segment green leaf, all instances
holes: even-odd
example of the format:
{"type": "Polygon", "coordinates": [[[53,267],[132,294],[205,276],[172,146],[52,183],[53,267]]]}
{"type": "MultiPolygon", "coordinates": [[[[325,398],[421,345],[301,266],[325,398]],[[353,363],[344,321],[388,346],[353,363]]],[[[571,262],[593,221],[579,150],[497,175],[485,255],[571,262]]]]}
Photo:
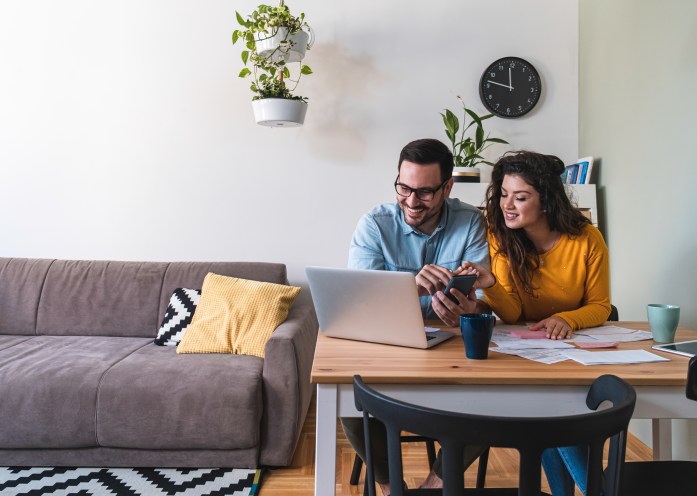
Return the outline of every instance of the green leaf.
{"type": "Polygon", "coordinates": [[[487,138],[486,142],[491,142],[503,144],[509,144],[508,142],[502,139],[496,138],[487,138]]]}
{"type": "Polygon", "coordinates": [[[302,65],[301,70],[301,74],[306,75],[312,74],[313,72],[310,67],[306,65],[302,65]]]}
{"type": "Polygon", "coordinates": [[[249,27],[249,23],[236,11],[236,17],[239,24],[245,27],[249,27]]]}
{"type": "Polygon", "coordinates": [[[481,125],[476,128],[475,138],[476,148],[477,149],[481,148],[482,145],[484,140],[484,130],[482,126],[481,125]]]}
{"type": "Polygon", "coordinates": [[[245,51],[247,50],[241,52],[241,57],[244,64],[245,66],[247,63],[249,55],[249,51],[245,51]]]}
{"type": "Polygon", "coordinates": [[[243,78],[251,74],[251,72],[248,68],[244,68],[240,71],[239,76],[241,78],[243,78]]]}
{"type": "Polygon", "coordinates": [[[458,132],[459,128],[459,121],[457,117],[449,110],[445,109],[444,123],[446,127],[451,133],[454,136],[458,132]]]}
{"type": "Polygon", "coordinates": [[[290,72],[288,68],[289,67],[284,67],[283,70],[283,74],[285,78],[289,78],[290,76],[290,72]]]}
{"type": "Polygon", "coordinates": [[[238,30],[234,30],[232,34],[232,44],[235,44],[239,37],[239,32],[238,30]]]}
{"type": "Polygon", "coordinates": [[[481,117],[479,116],[473,111],[469,109],[465,108],[466,113],[469,114],[472,119],[476,122],[478,126],[481,126],[481,117]]]}

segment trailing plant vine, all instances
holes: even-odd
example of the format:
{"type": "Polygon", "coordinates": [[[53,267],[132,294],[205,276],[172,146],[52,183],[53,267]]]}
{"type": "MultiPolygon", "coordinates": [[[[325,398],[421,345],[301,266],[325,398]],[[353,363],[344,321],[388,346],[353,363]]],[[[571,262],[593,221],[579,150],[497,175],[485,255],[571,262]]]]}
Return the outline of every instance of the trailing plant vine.
{"type": "MultiPolygon", "coordinates": [[[[306,97],[292,95],[302,76],[312,74],[310,66],[299,63],[299,69],[296,74],[292,74],[287,61],[288,55],[294,44],[293,36],[302,31],[311,31],[303,13],[296,17],[291,14],[289,9],[282,0],[279,6],[260,5],[245,19],[236,11],[237,21],[241,27],[232,33],[232,44],[242,39],[246,48],[240,54],[245,67],[239,73],[240,78],[252,77],[250,88],[255,95],[252,100],[267,98],[280,98],[307,101],[306,97]],[[275,37],[280,32],[283,38],[270,54],[261,55],[257,48],[257,43],[275,37]]],[[[306,50],[312,48],[308,43],[306,50]]]]}

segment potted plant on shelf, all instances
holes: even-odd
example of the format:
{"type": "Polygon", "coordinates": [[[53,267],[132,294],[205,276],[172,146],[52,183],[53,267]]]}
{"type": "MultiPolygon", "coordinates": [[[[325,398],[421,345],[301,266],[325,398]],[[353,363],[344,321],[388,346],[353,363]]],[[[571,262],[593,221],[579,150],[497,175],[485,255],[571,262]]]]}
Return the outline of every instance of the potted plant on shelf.
{"type": "Polygon", "coordinates": [[[307,108],[307,98],[293,94],[302,75],[312,74],[310,67],[301,63],[306,51],[310,49],[313,43],[313,32],[305,20],[304,12],[296,17],[290,13],[288,6],[281,0],[278,7],[261,4],[245,19],[236,11],[237,20],[241,27],[232,33],[232,43],[242,40],[246,46],[241,55],[244,66],[238,76],[242,78],[252,77],[252,82],[250,88],[254,94],[252,101],[256,122],[268,126],[299,126],[303,124],[307,108]],[[298,63],[297,70],[292,73],[288,65],[292,63],[298,63]]]}
{"type": "Polygon", "coordinates": [[[447,109],[441,114],[445,127],[445,131],[451,145],[455,166],[453,176],[456,182],[480,182],[480,170],[476,166],[482,163],[489,165],[494,165],[482,156],[483,151],[495,143],[508,144],[505,140],[491,137],[485,133],[482,121],[491,118],[494,114],[480,116],[472,110],[467,108],[462,98],[458,96],[463,108],[462,123],[453,112],[447,109]],[[474,137],[467,135],[469,130],[473,127],[474,137]],[[468,115],[471,121],[466,125],[468,115]]]}

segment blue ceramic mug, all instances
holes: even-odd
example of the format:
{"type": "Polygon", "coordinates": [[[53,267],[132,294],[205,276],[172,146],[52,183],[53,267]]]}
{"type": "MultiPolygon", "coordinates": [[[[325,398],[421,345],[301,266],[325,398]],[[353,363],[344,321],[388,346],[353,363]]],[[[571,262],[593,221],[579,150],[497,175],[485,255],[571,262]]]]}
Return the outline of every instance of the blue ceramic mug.
{"type": "Polygon", "coordinates": [[[465,347],[466,357],[472,359],[486,359],[488,356],[488,350],[495,322],[495,317],[491,314],[479,313],[477,314],[464,314],[460,316],[460,328],[465,347]]]}

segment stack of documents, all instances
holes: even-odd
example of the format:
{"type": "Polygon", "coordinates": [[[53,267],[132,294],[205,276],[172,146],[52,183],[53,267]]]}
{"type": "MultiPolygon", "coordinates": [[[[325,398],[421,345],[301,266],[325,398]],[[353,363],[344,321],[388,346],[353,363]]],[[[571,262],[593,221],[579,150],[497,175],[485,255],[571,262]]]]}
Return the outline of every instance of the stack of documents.
{"type": "Polygon", "coordinates": [[[498,346],[490,348],[491,351],[519,356],[542,363],[555,363],[569,359],[574,360],[585,365],[639,363],[669,360],[644,350],[635,350],[591,352],[578,349],[570,343],[587,343],[590,347],[594,343],[602,346],[601,342],[611,345],[622,342],[627,342],[651,339],[651,333],[647,331],[628,329],[616,326],[604,326],[576,331],[573,338],[568,340],[534,339],[522,339],[515,336],[528,329],[526,327],[511,325],[497,325],[491,339],[498,346]]]}

